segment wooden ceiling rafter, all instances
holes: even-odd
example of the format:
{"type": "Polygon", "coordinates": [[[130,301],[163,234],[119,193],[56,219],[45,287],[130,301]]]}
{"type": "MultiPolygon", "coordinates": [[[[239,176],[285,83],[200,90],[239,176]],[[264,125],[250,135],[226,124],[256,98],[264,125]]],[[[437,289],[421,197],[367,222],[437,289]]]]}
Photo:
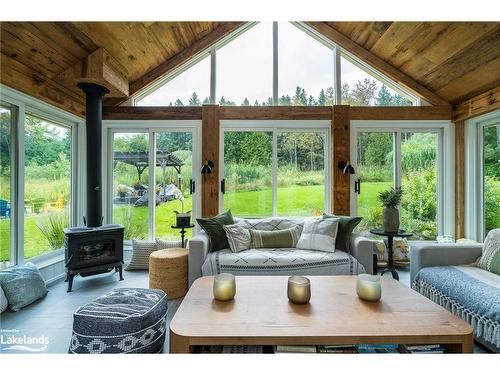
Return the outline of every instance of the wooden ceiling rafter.
{"type": "Polygon", "coordinates": [[[450,105],[447,101],[399,70],[357,43],[348,37],[324,22],[308,22],[306,23],[322,35],[364,62],[370,65],[380,71],[412,93],[424,99],[434,105],[450,105]]]}

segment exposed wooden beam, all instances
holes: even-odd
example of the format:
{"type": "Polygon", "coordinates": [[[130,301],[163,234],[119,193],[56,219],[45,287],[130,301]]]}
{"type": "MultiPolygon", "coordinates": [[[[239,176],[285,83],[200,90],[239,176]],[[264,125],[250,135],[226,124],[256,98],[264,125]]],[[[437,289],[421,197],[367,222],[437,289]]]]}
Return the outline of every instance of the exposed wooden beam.
{"type": "Polygon", "coordinates": [[[130,83],[130,95],[133,95],[148,85],[184,63],[194,56],[206,50],[215,43],[242,25],[243,25],[243,22],[228,22],[222,24],[202,38],[171,58],[159,65],[149,71],[141,77],[130,83]]]}
{"type": "Polygon", "coordinates": [[[332,107],[317,107],[295,106],[243,106],[220,106],[220,120],[331,120],[332,112],[332,107]]]}
{"type": "Polygon", "coordinates": [[[67,85],[73,85],[84,82],[96,83],[105,87],[111,92],[105,96],[112,97],[128,97],[129,93],[128,74],[126,69],[103,48],[100,48],[90,54],[84,59],[71,66],[56,77],[67,85]]]}
{"type": "Polygon", "coordinates": [[[465,237],[465,149],[464,126],[464,121],[455,122],[455,238],[459,239],[465,237]]]}
{"type": "Polygon", "coordinates": [[[135,106],[131,107],[125,106],[105,106],[103,109],[103,119],[106,120],[202,120],[202,107],[145,107],[135,106]]]}
{"type": "Polygon", "coordinates": [[[343,174],[338,167],[339,162],[343,161],[346,162],[350,160],[350,106],[334,106],[332,113],[332,124],[331,128],[332,148],[332,177],[333,177],[331,190],[332,208],[333,213],[339,215],[350,215],[350,175],[343,174]]]}
{"type": "Polygon", "coordinates": [[[453,118],[455,122],[466,120],[495,110],[500,109],[500,86],[497,87],[477,96],[476,96],[461,103],[456,106],[453,114],[453,118]]]}
{"type": "Polygon", "coordinates": [[[202,162],[211,161],[215,164],[211,174],[202,174],[202,217],[209,217],[217,215],[219,210],[219,173],[220,169],[219,150],[220,145],[219,138],[220,127],[219,116],[219,105],[204,105],[202,108],[202,162]]]}
{"type": "Polygon", "coordinates": [[[434,105],[449,105],[449,103],[445,100],[393,66],[358,44],[345,35],[323,22],[307,22],[307,24],[337,45],[349,52],[361,60],[379,70],[393,80],[414,94],[428,101],[434,105]]]}
{"type": "Polygon", "coordinates": [[[350,116],[351,120],[452,120],[452,106],[437,106],[393,107],[382,107],[354,106],[350,108],[350,116]]]}

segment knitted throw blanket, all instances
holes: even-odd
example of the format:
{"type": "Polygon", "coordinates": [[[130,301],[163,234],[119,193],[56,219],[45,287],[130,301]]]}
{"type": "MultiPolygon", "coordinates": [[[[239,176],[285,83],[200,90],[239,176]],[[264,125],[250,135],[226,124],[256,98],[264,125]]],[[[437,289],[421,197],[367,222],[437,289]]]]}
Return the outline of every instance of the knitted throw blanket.
{"type": "Polygon", "coordinates": [[[500,289],[495,282],[482,280],[473,276],[473,272],[464,272],[474,268],[463,266],[449,266],[447,267],[430,267],[420,270],[412,286],[415,290],[469,323],[473,328],[475,336],[482,339],[500,349],[500,289]]]}

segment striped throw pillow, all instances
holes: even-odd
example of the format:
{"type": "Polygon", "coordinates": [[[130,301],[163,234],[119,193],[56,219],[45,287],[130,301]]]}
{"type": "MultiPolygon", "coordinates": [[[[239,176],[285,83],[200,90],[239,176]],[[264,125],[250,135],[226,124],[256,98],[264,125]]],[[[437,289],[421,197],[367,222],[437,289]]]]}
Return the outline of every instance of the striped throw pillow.
{"type": "Polygon", "coordinates": [[[300,237],[300,229],[296,226],[287,229],[270,231],[262,230],[256,230],[250,229],[251,247],[256,249],[259,248],[295,248],[300,237]]]}
{"type": "Polygon", "coordinates": [[[132,259],[126,267],[126,271],[135,270],[149,270],[149,258],[150,254],[158,249],[157,242],[155,241],[133,240],[133,250],[132,259]]]}
{"type": "Polygon", "coordinates": [[[482,254],[477,263],[478,267],[490,272],[500,275],[500,228],[490,230],[485,240],[483,247],[482,254]]]}
{"type": "Polygon", "coordinates": [[[175,241],[171,241],[165,240],[158,238],[156,238],[155,241],[156,241],[157,249],[160,250],[170,248],[182,248],[182,241],[179,240],[175,241]]]}

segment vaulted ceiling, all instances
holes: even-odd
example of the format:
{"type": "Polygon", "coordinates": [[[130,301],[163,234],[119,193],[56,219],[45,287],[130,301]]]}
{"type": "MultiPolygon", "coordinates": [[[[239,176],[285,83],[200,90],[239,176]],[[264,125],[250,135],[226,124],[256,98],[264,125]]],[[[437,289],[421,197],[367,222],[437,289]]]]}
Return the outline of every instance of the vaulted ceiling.
{"type": "MultiPolygon", "coordinates": [[[[83,114],[83,96],[78,90],[59,79],[61,73],[96,50],[102,47],[127,70],[131,94],[135,93],[167,72],[177,67],[239,27],[242,22],[1,22],[0,27],[1,75],[0,82],[77,114],[83,114]]],[[[500,23],[473,22],[310,22],[311,26],[349,51],[372,63],[385,73],[419,92],[451,104],[455,104],[500,85],[500,23]]]]}

